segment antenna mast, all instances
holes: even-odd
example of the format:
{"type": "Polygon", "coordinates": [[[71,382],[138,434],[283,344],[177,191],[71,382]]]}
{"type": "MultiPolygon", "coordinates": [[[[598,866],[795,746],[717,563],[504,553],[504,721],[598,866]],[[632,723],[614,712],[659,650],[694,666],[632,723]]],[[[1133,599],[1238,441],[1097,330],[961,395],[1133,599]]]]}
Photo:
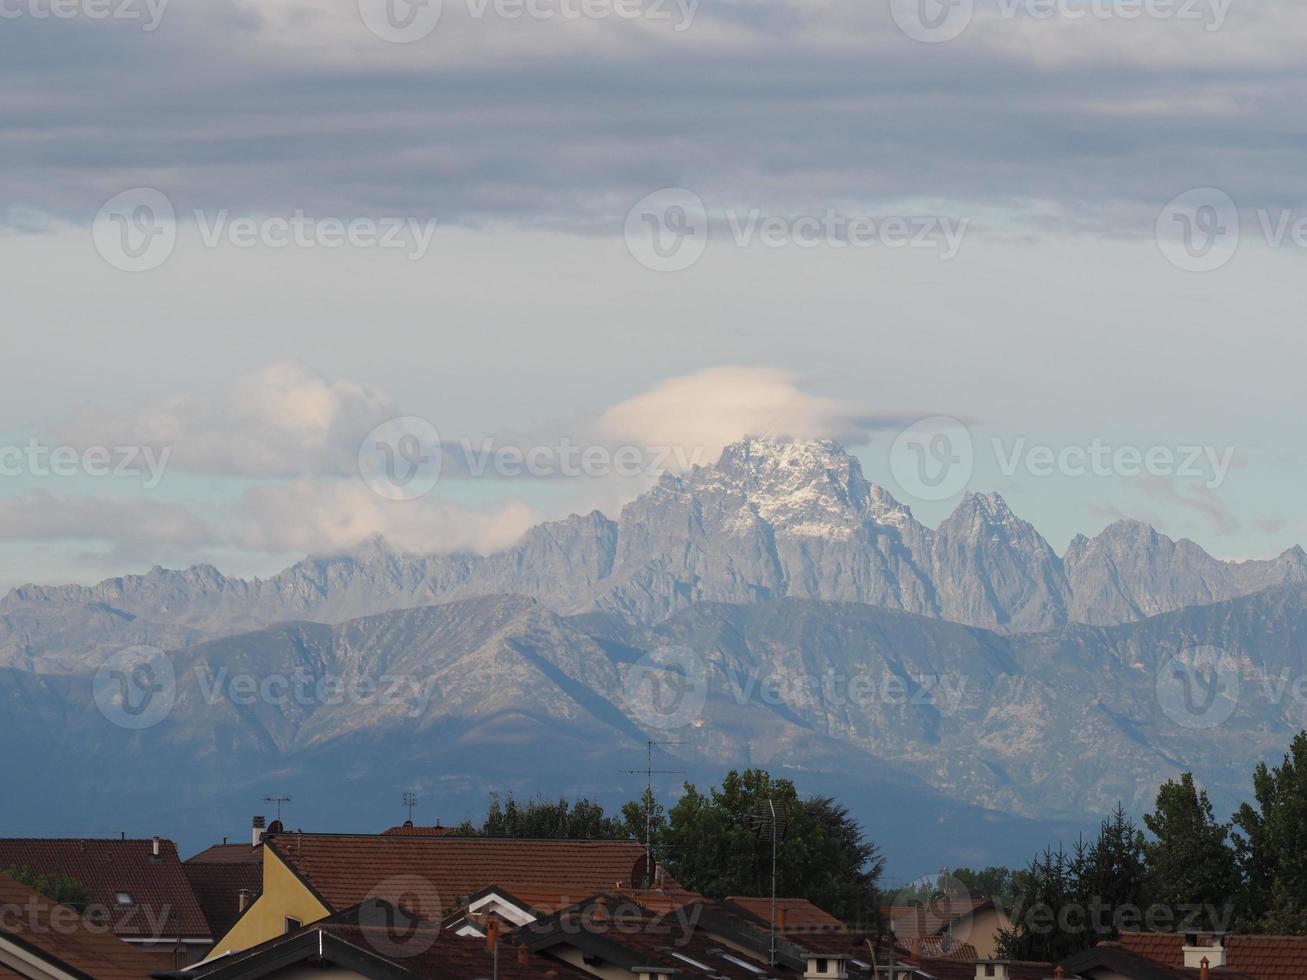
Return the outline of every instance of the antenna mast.
{"type": "Polygon", "coordinates": [[[653,752],[655,746],[679,745],[683,743],[672,741],[659,741],[649,740],[646,744],[646,765],[645,769],[621,770],[622,774],[644,774],[646,778],[646,791],[644,800],[646,821],[646,851],[651,863],[653,859],[652,844],[652,819],[654,799],[652,789],[652,776],[656,774],[684,774],[684,770],[665,770],[653,768],[653,752]]]}
{"type": "Polygon", "coordinates": [[[264,796],[261,801],[276,805],[277,809],[277,815],[276,819],[280,822],[282,817],[282,806],[291,802],[291,797],[287,796],[264,796]]]}
{"type": "Polygon", "coordinates": [[[413,809],[417,806],[418,800],[417,793],[410,791],[406,791],[403,795],[403,804],[407,807],[408,813],[408,821],[412,824],[413,816],[413,809]]]}

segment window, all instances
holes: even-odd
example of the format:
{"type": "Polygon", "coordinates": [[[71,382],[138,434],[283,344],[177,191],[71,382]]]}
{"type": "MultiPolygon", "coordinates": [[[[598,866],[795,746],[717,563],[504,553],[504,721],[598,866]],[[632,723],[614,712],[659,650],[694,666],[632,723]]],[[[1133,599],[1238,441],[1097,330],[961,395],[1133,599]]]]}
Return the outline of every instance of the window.
{"type": "Polygon", "coordinates": [[[816,972],[825,975],[828,971],[828,960],[824,959],[816,959],[816,972]]]}
{"type": "Polygon", "coordinates": [[[993,963],[988,963],[984,965],[984,970],[985,976],[990,977],[995,976],[995,967],[993,963]]]}
{"type": "Polygon", "coordinates": [[[299,920],[288,916],[285,919],[285,932],[288,934],[297,930],[302,927],[302,922],[299,920]]]}

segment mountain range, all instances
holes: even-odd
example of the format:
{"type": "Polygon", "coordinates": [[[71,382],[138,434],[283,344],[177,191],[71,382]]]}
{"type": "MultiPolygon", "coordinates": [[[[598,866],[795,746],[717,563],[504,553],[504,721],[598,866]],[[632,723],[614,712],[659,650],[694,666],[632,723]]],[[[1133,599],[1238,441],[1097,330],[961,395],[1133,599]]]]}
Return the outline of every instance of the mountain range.
{"type": "Polygon", "coordinates": [[[298,618],[334,624],[370,614],[487,595],[529,595],[563,615],[603,609],[650,625],[699,602],[756,603],[785,597],[864,603],[1008,633],[1035,632],[1075,622],[1108,626],[1248,594],[1282,584],[1307,583],[1307,554],[1298,546],[1269,561],[1223,562],[1188,540],[1176,541],[1137,521],[1117,521],[1092,539],[1078,535],[1060,557],[1032,525],[1016,516],[999,494],[967,494],[953,513],[932,531],[884,489],[865,480],[859,462],[835,444],[753,438],[727,446],[718,463],[663,478],[611,519],[598,511],[536,526],[512,548],[488,556],[412,554],[379,538],[344,554],[309,557],[271,578],[250,580],[225,576],[211,565],[112,578],[93,586],[20,586],[0,600],[0,662],[46,653],[72,654],[97,648],[106,623],[76,624],[96,614],[129,616],[134,632],[194,631],[194,635],[218,635],[298,618]]]}
{"type": "Polygon", "coordinates": [[[1075,831],[1120,801],[1138,812],[1163,780],[1191,768],[1222,808],[1244,797],[1253,764],[1278,755],[1303,722],[1304,706],[1286,694],[1307,636],[1307,556],[1297,547],[1268,562],[1226,563],[1138,522],[1118,522],[1093,538],[1077,537],[1061,556],[996,494],[969,494],[938,528],[925,528],[835,444],[752,439],[729,446],[716,464],[665,478],[611,520],[598,512],[538,526],[512,549],[488,556],[413,555],[379,540],[347,554],[309,558],[266,580],[231,579],[209,566],[111,579],[94,586],[22,586],[0,600],[0,734],[16,751],[0,808],[0,828],[27,829],[59,812],[61,833],[88,832],[78,822],[103,811],[141,822],[172,814],[202,844],[240,825],[251,798],[276,790],[313,803],[304,828],[375,823],[378,801],[417,787],[448,820],[476,812],[494,790],[588,793],[612,803],[635,794],[646,740],[675,741],[661,751],[692,779],[710,780],[732,765],[763,764],[815,791],[838,792],[905,872],[959,863],[1024,860],[1026,850],[1075,831]],[[138,732],[112,726],[95,707],[93,675],[114,651],[142,643],[167,649],[177,679],[173,709],[158,725],[138,732]],[[1168,661],[1198,647],[1225,650],[1240,681],[1229,716],[1208,727],[1183,723],[1157,694],[1168,661]],[[633,671],[658,669],[667,649],[685,651],[702,670],[703,706],[687,724],[663,731],[630,708],[633,671]],[[383,677],[403,679],[392,698],[238,698],[235,678],[297,677],[357,686],[383,677]]]}

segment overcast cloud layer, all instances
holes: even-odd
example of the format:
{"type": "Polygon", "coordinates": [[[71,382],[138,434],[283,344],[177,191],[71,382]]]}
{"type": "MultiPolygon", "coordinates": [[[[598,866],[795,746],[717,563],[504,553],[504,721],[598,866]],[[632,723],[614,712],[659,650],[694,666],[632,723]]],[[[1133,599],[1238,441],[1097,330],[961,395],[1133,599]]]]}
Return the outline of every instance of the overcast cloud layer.
{"type": "MultiPolygon", "coordinates": [[[[151,33],[138,21],[12,17],[0,22],[4,193],[13,226],[88,219],[110,193],[139,184],[158,186],[183,209],[434,216],[446,223],[508,221],[607,231],[643,193],[666,186],[691,186],[712,206],[810,207],[935,202],[991,219],[1010,216],[1110,233],[1144,233],[1168,198],[1195,184],[1223,187],[1245,208],[1290,206],[1303,198],[1304,83],[1300,54],[1307,31],[1307,9],[1292,0],[1149,0],[1164,15],[1140,16],[1141,0],[979,0],[968,29],[950,43],[921,43],[898,29],[888,0],[854,3],[819,0],[703,0],[690,19],[670,0],[637,19],[566,19],[562,0],[537,0],[553,19],[504,18],[501,0],[447,0],[432,34],[412,44],[385,43],[368,31],[356,0],[172,0],[151,33]]],[[[19,13],[49,0],[6,0],[19,13]]],[[[128,0],[146,17],[146,0],[128,0]]]]}
{"type": "Polygon", "coordinates": [[[374,32],[380,0],[58,0],[72,16],[52,16],[51,0],[0,0],[0,267],[6,271],[3,334],[11,372],[0,392],[0,449],[150,447],[165,458],[53,477],[28,461],[0,477],[0,584],[78,579],[211,559],[231,572],[268,573],[305,553],[350,548],[378,533],[417,551],[495,550],[536,521],[597,507],[613,514],[657,474],[477,478],[461,445],[674,448],[662,469],[714,459],[724,443],[747,432],[835,438],[858,450],[867,471],[933,524],[968,490],[999,490],[1062,551],[1072,534],[1137,516],[1231,558],[1269,556],[1307,538],[1299,488],[1307,481],[1307,448],[1300,446],[1303,281],[1307,247],[1307,175],[1302,166],[1307,117],[1307,5],[1286,0],[958,0],[948,39],[919,40],[916,0],[431,0],[439,21],[422,39],[392,44],[374,32]],[[358,449],[373,428],[399,415],[428,419],[449,449],[439,487],[416,500],[388,501],[359,479],[358,449]],[[1170,265],[1152,236],[1167,202],[1196,186],[1230,195],[1245,236],[1228,265],[1204,275],[1170,265]],[[961,419],[976,442],[975,476],[946,499],[919,499],[897,479],[889,457],[897,432],[935,414],[961,419]],[[91,223],[107,200],[134,187],[163,195],[178,217],[177,247],[156,269],[129,273],[98,254],[91,223]],[[702,259],[677,270],[628,247],[634,203],[669,187],[700,197],[713,229],[702,259]],[[1079,450],[1098,441],[1113,447],[1210,450],[1214,463],[1196,474],[1042,475],[1021,449],[1079,450]],[[390,223],[400,249],[242,242],[231,221],[239,218],[390,223]],[[940,218],[918,248],[851,249],[848,223],[823,231],[829,214],[940,218]],[[770,245],[757,217],[782,217],[791,240],[770,245]],[[1259,209],[1285,236],[1268,249],[1259,209]],[[799,242],[797,218],[820,240],[799,242]]]}

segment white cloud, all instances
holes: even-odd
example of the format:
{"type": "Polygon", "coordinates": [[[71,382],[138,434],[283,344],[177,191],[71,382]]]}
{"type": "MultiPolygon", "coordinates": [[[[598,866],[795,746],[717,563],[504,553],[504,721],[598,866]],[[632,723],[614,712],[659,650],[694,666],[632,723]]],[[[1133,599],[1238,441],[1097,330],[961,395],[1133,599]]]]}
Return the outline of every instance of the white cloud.
{"type": "Polygon", "coordinates": [[[354,471],[360,441],[375,425],[397,414],[389,400],[373,389],[348,381],[327,379],[296,362],[281,362],[240,376],[216,391],[178,396],[139,407],[130,419],[116,418],[90,407],[80,410],[62,426],[61,437],[76,445],[142,445],[173,448],[170,463],[175,469],[205,474],[250,477],[282,477],[348,475],[354,471]]]}
{"type": "Polygon", "coordinates": [[[510,546],[540,518],[525,504],[511,502],[493,509],[476,510],[427,498],[395,502],[380,497],[361,482],[334,480],[298,480],[287,483],[250,489],[242,499],[237,522],[237,544],[252,551],[317,553],[348,549],[379,535],[397,548],[418,553],[491,552],[510,546]]]}
{"type": "Polygon", "coordinates": [[[746,435],[847,440],[859,428],[866,413],[851,403],[812,395],[800,389],[795,373],[773,368],[721,366],[668,380],[605,411],[598,422],[607,439],[631,441],[648,447],[679,447],[687,457],[698,457],[707,462],[715,461],[724,446],[746,435]]]}

